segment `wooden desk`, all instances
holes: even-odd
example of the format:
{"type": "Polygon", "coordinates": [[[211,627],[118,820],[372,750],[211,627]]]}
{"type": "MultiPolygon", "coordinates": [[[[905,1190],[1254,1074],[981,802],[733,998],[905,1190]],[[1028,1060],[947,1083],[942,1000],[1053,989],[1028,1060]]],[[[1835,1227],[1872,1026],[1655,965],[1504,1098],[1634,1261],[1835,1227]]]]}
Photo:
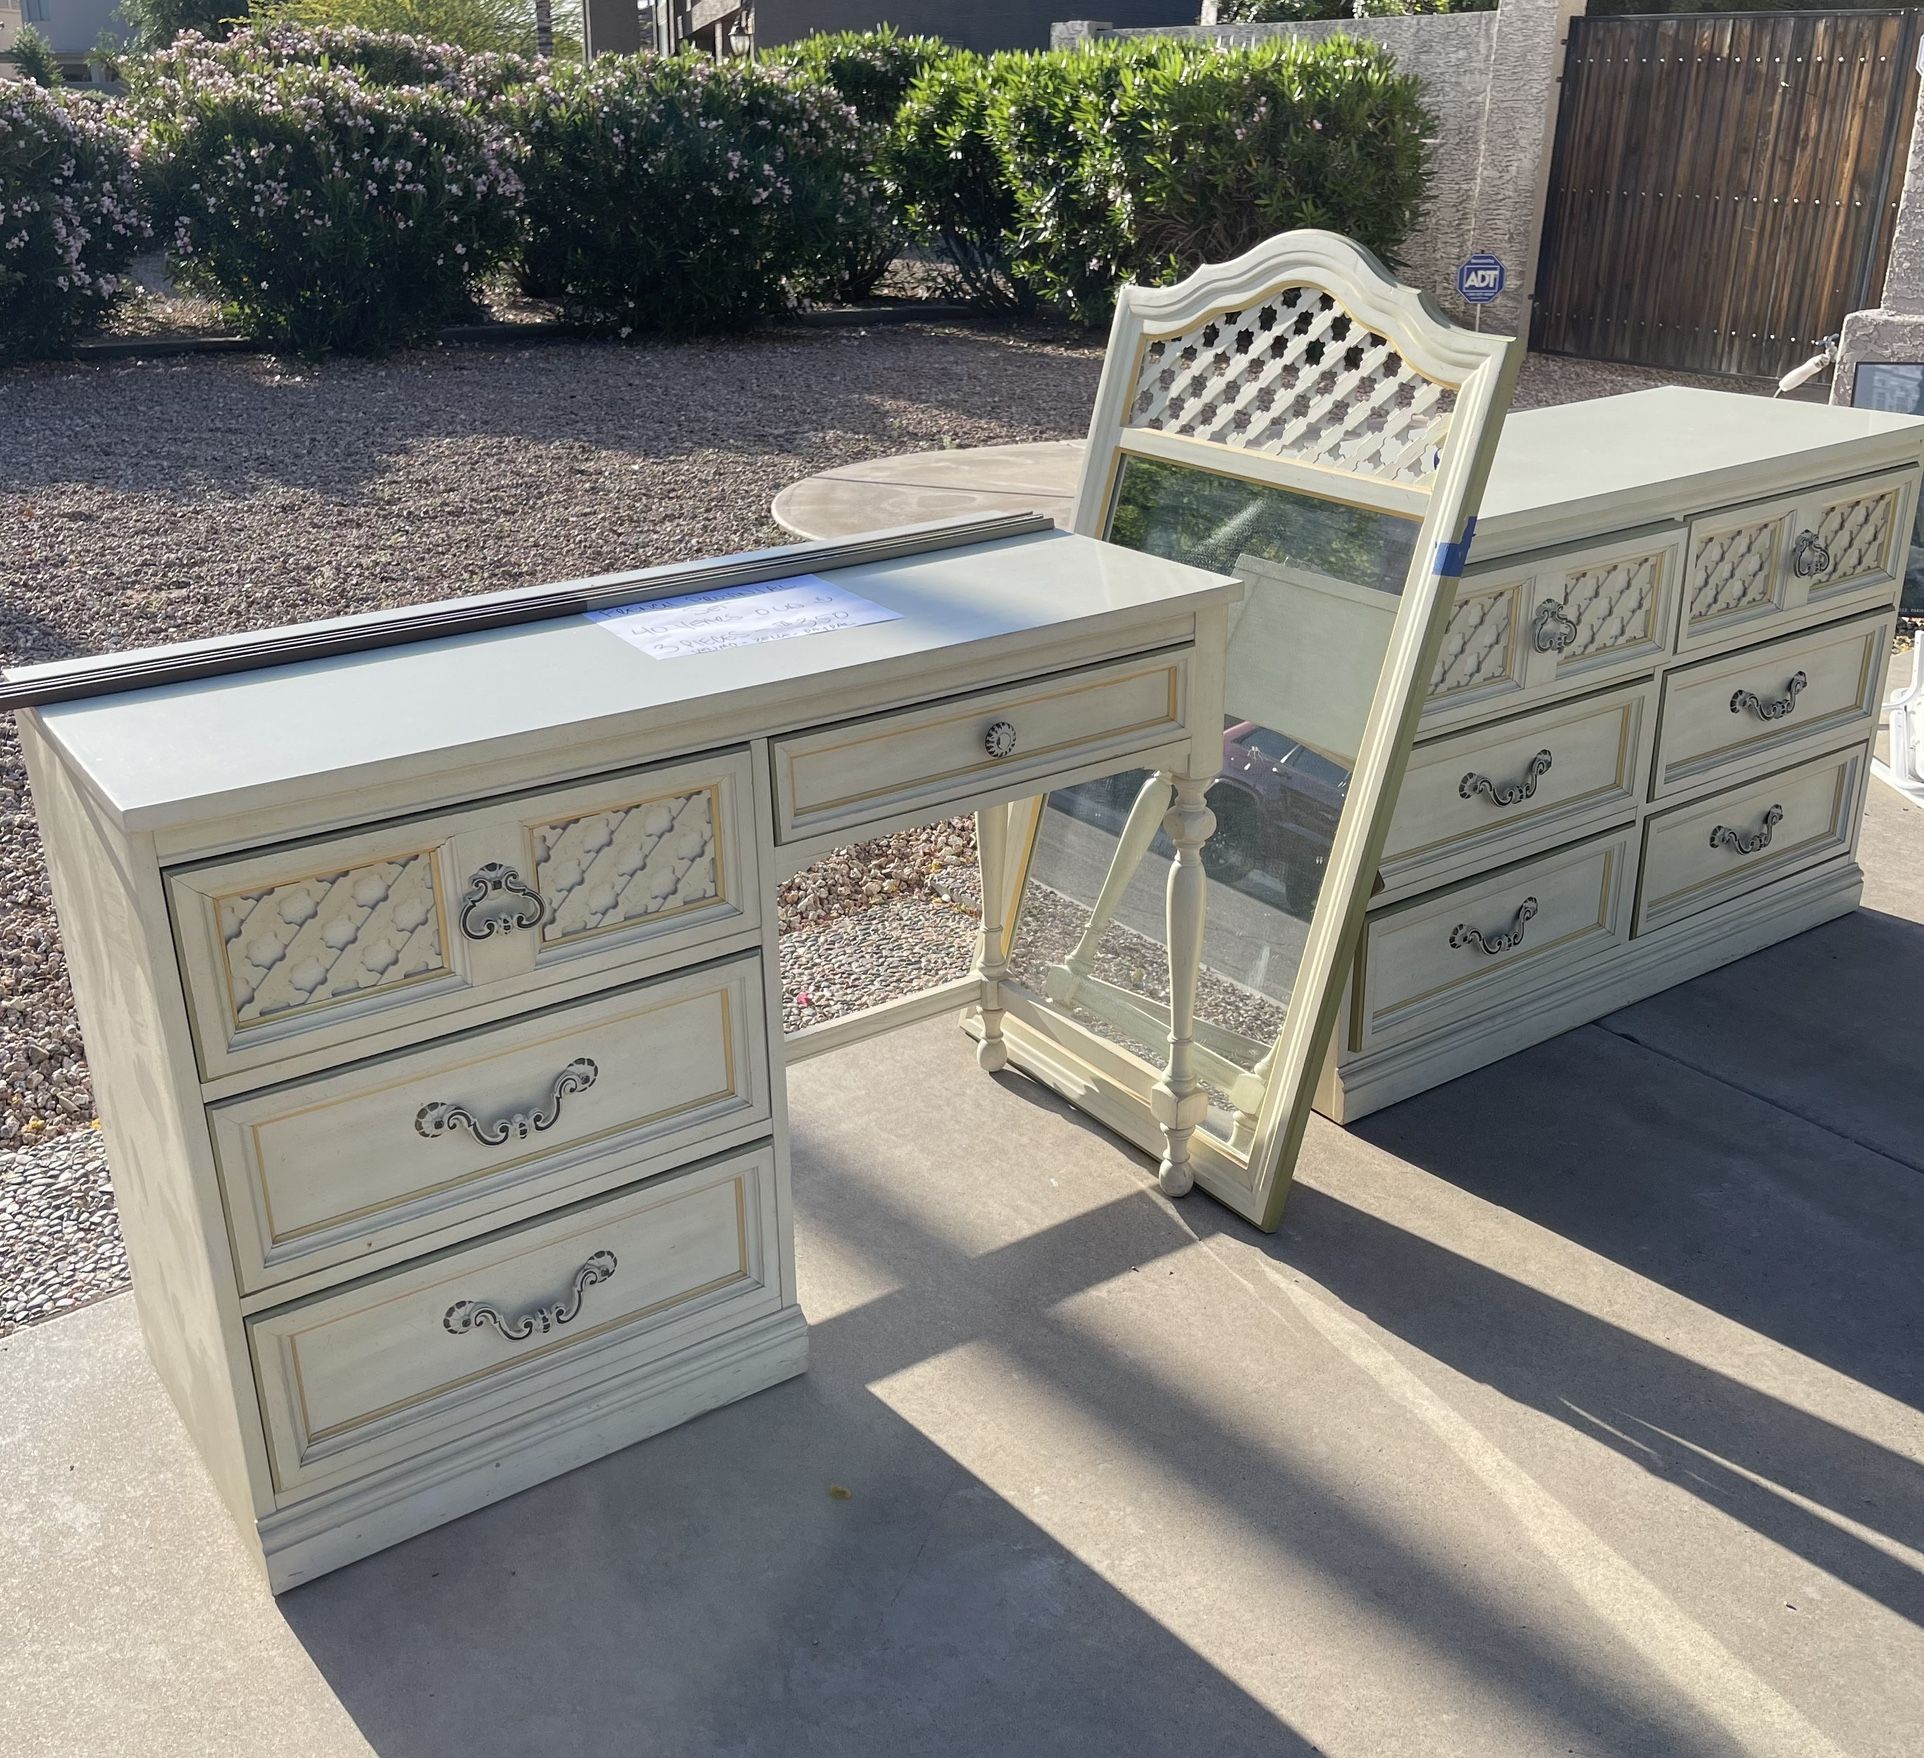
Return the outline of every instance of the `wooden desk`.
{"type": "MultiPolygon", "coordinates": [[[[226,1502],[280,1590],[803,1369],[807,1331],[795,1297],[774,886],[829,846],[1137,767],[1215,768],[1231,581],[1061,532],[933,551],[909,542],[771,553],[763,577],[815,572],[893,615],[863,626],[663,660],[580,615],[49,706],[19,716],[99,1100],[140,1315],[150,1351],[226,1502]]],[[[990,845],[979,1000],[994,1067],[1001,860],[990,845]]],[[[649,597],[678,589],[669,569],[649,577],[649,597]]]]}

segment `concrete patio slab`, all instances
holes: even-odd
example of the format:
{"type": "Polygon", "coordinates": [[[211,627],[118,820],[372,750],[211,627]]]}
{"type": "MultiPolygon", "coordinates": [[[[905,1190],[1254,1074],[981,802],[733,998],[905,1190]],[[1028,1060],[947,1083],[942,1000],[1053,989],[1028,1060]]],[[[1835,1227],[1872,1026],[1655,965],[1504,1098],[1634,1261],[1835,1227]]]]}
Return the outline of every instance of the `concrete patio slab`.
{"type": "MultiPolygon", "coordinates": [[[[1924,984],[1924,911],[1899,877],[1874,921],[1837,924],[1721,972],[1723,1003],[1682,991],[1544,1045],[1342,1130],[1314,1122],[1283,1231],[1264,1239],[1201,1198],[1167,1203],[1146,1164],[1026,1080],[979,1076],[962,1037],[941,1021],[801,1065],[791,1079],[802,1299],[816,1326],[810,1374],[274,1600],[256,1584],[144,1359],[124,1297],[0,1341],[0,1752],[40,1754],[360,1754],[420,1758],[573,1751],[772,1758],[1087,1753],[1909,1758],[1924,1722],[1923,1147],[1897,1105],[1858,1128],[1851,1009],[1924,984]]],[[[1873,829],[1916,870],[1924,833],[1873,795],[1873,829]]]]}

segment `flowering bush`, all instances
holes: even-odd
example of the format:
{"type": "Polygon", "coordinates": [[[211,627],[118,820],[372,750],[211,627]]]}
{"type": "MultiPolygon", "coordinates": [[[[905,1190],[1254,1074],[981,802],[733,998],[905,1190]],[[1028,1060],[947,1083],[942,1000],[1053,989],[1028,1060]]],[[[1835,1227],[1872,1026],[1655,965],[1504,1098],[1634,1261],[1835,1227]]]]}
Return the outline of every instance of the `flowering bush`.
{"type": "Polygon", "coordinates": [[[536,75],[536,63],[517,54],[473,51],[408,35],[349,27],[318,27],[273,20],[245,25],[220,41],[196,34],[181,38],[169,54],[130,59],[124,70],[131,89],[142,101],[156,95],[163,81],[180,79],[188,63],[211,65],[238,74],[255,74],[273,67],[300,65],[346,68],[371,87],[436,87],[456,97],[486,103],[536,75]]]}
{"type": "Polygon", "coordinates": [[[70,100],[28,81],[0,81],[0,360],[40,357],[63,352],[77,336],[98,325],[125,288],[124,267],[151,235],[140,201],[131,134],[117,115],[91,99],[70,100]]]}
{"type": "Polygon", "coordinates": [[[1017,209],[1010,242],[1014,272],[1082,322],[1104,321],[1121,282],[1166,283],[1205,263],[1230,259],[1270,235],[1302,225],[1346,232],[1390,262],[1414,225],[1426,188],[1428,135],[1435,132],[1416,77],[1400,73],[1387,50],[1341,36],[1313,41],[1289,38],[1238,50],[1152,39],[1119,42],[1076,53],[997,57],[987,124],[1017,209]]]}
{"type": "Polygon", "coordinates": [[[172,228],[172,258],[180,278],[218,295],[247,333],[311,356],[333,350],[376,352],[416,340],[473,309],[475,280],[512,247],[517,181],[505,141],[475,103],[440,88],[372,86],[347,67],[229,57],[192,38],[146,62],[134,82],[150,134],[146,167],[158,210],[172,228]]]}
{"type": "Polygon", "coordinates": [[[686,332],[737,329],[781,307],[797,285],[819,279],[844,253],[848,230],[866,198],[862,171],[876,144],[850,108],[825,87],[758,62],[643,55],[600,59],[585,68],[562,68],[509,95],[525,154],[524,283],[557,296],[581,319],[610,327],[686,332]]]}
{"type": "MultiPolygon", "coordinates": [[[[885,25],[871,30],[817,33],[771,51],[764,59],[831,87],[869,128],[879,153],[909,90],[921,73],[956,52],[936,37],[906,36],[885,25]]],[[[867,164],[844,223],[844,250],[817,291],[842,299],[858,299],[869,292],[901,248],[905,228],[891,196],[884,166],[878,159],[867,164]]]]}

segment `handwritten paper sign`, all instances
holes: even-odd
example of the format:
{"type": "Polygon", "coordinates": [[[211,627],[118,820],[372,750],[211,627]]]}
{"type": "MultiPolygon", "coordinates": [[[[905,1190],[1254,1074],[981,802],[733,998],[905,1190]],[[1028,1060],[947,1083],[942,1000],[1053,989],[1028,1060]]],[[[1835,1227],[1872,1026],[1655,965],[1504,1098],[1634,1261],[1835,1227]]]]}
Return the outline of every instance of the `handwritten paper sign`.
{"type": "Polygon", "coordinates": [[[585,613],[594,621],[657,659],[667,659],[895,620],[900,615],[813,574],[683,595],[633,605],[585,613]]]}

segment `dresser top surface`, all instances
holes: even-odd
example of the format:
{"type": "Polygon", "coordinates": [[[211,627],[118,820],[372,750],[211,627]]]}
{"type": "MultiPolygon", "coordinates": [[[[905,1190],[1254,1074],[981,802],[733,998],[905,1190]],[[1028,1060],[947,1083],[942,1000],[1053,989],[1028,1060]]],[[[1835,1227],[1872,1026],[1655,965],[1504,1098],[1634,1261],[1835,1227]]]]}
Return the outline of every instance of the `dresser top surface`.
{"type": "MultiPolygon", "coordinates": [[[[805,551],[775,575],[813,573],[894,614],[890,620],[662,660],[580,615],[58,704],[37,710],[46,733],[126,824],[178,822],[331,778],[467,752],[491,743],[588,729],[616,731],[623,717],[704,715],[730,699],[742,699],[744,723],[712,742],[728,742],[786,726],[780,704],[813,691],[811,719],[858,715],[888,704],[860,699],[863,677],[924,677],[929,698],[949,692],[942,668],[964,654],[1006,653],[1009,677],[1024,675],[1023,651],[1036,637],[1070,638],[1095,621],[1144,626],[1240,595],[1225,577],[1065,532],[1051,531],[856,565],[810,570],[805,551]],[[840,681],[849,689],[827,706],[821,696],[840,681]],[[759,724],[750,703],[761,705],[773,724],[759,724]]],[[[645,582],[652,599],[670,584],[658,572],[645,582]]],[[[708,589],[693,579],[681,591],[708,589]]]]}
{"type": "Polygon", "coordinates": [[[1516,412],[1505,421],[1479,515],[1479,535],[1473,554],[1557,539],[1564,533],[1547,527],[1580,524],[1588,512],[1593,530],[1623,528],[1893,464],[1916,463],[1924,451],[1924,419],[1882,412],[1668,385],[1613,397],[1516,412]]]}

